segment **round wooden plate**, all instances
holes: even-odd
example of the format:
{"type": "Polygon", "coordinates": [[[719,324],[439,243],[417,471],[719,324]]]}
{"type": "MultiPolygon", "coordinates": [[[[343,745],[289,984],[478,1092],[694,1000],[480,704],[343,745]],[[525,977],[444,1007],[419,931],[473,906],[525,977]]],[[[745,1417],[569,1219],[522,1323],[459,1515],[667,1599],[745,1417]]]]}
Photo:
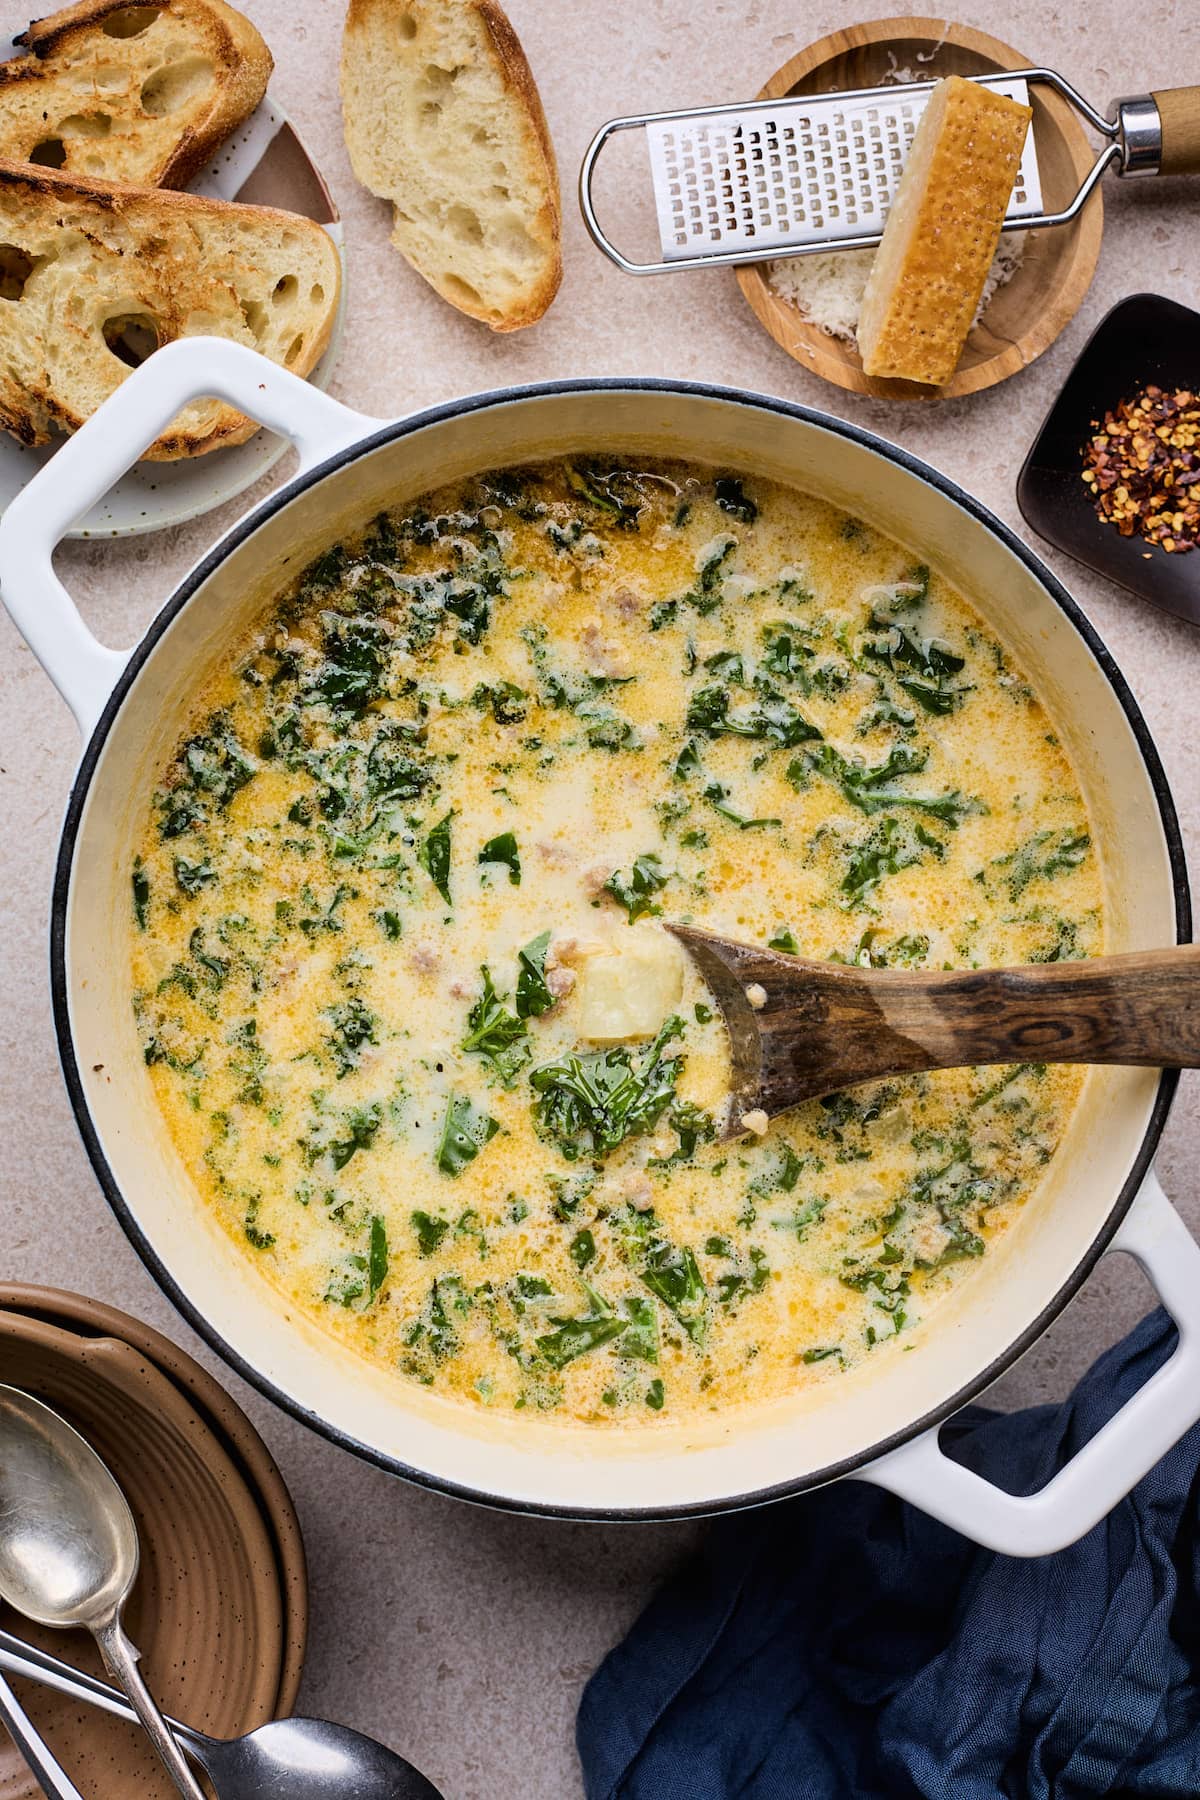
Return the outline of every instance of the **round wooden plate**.
{"type": "MultiPolygon", "coordinates": [[[[100,1303],[42,1288],[0,1284],[0,1368],[5,1379],[48,1401],[87,1436],[121,1483],[138,1523],[142,1567],[125,1617],[152,1689],[166,1710],[216,1736],[233,1736],[291,1711],[298,1690],[305,1648],[307,1595],[303,1549],[294,1508],[269,1453],[240,1409],[198,1365],[150,1328],[100,1303]]],[[[18,1682],[23,1702],[81,1791],[115,1800],[170,1800],[176,1791],[139,1730],[32,1684],[18,1682]]],[[[94,1646],[86,1634],[45,1631],[2,1608],[3,1625],[79,1667],[104,1674],[94,1646]]],[[[20,1757],[0,1731],[0,1800],[37,1800],[40,1792],[20,1757]]]]}
{"type": "MultiPolygon", "coordinates": [[[[1027,366],[1049,347],[1078,310],[1094,274],[1102,234],[1103,200],[1097,191],[1072,225],[1026,233],[1023,264],[996,296],[971,334],[953,378],[942,387],[865,376],[858,351],[806,320],[795,304],[776,293],[767,280],[768,263],[745,265],[736,271],[742,291],[766,331],[799,363],[846,390],[896,400],[925,400],[969,394],[990,387],[1027,366]]],[[[990,73],[1033,66],[1026,57],[994,37],[973,28],[930,18],[904,16],[876,21],[835,32],[808,47],[778,70],[761,90],[760,99],[878,86],[895,67],[919,69],[923,78],[990,73]]],[[[1039,83],[1031,89],[1032,121],[1046,206],[1054,211],[1067,204],[1098,155],[1074,111],[1058,96],[1039,83]]]]}

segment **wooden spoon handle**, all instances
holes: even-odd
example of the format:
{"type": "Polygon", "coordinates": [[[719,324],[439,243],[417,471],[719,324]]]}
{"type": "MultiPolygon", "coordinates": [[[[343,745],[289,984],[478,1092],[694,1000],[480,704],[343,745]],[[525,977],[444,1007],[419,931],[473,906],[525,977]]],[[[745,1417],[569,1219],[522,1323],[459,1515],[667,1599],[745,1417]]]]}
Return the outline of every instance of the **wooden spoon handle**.
{"type": "Polygon", "coordinates": [[[925,1069],[995,1063],[1066,1062],[1184,1067],[1200,1066],[1200,946],[1191,945],[1165,950],[1086,960],[1008,968],[942,972],[875,972],[868,991],[880,1010],[875,1019],[891,1040],[907,1039],[925,1069]]]}
{"type": "Polygon", "coordinates": [[[986,1064],[1063,1063],[1144,1065],[1162,1068],[1200,1066],[1200,946],[1189,945],[1112,957],[1009,968],[909,972],[812,961],[729,940],[694,927],[671,925],[714,992],[728,1027],[732,1057],[732,1104],[727,1131],[735,1132],[743,1118],[761,1112],[770,1117],[808,1099],[888,1076],[986,1064]]]}

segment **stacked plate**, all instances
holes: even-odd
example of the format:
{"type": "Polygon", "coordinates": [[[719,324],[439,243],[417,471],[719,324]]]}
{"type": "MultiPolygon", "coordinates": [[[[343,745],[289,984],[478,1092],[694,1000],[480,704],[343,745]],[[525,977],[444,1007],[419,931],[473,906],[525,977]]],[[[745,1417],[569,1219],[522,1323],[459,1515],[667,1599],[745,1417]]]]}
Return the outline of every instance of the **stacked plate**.
{"type": "MultiPolygon", "coordinates": [[[[301,1678],[307,1627],[307,1580],[299,1525],[289,1495],[267,1449],[239,1408],[194,1361],[147,1326],[105,1305],[57,1290],[0,1283],[0,1365],[4,1380],[49,1403],[86,1436],[118,1480],[135,1515],[142,1551],[141,1572],[126,1614],[130,1635],[143,1651],[143,1670],[164,1711],[218,1737],[233,1737],[292,1710],[301,1678]]],[[[141,1731],[41,1688],[18,1682],[19,1693],[32,1718],[83,1791],[139,1800],[172,1800],[175,1791],[141,1731]]],[[[45,1631],[0,1609],[4,1626],[98,1676],[104,1674],[90,1636],[45,1631]]],[[[0,1800],[39,1800],[39,1790],[18,1754],[0,1734],[0,1800]]]]}

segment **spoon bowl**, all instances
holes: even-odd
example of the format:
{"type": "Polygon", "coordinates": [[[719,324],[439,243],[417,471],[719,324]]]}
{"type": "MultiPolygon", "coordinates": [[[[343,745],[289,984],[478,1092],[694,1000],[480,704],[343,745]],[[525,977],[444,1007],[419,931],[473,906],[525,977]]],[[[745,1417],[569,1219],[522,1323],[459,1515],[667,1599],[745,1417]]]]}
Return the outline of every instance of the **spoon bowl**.
{"type": "Polygon", "coordinates": [[[121,1612],[138,1573],[139,1553],[136,1526],[122,1491],[99,1456],[75,1429],[50,1407],[17,1389],[0,1384],[0,1596],[37,1623],[58,1628],[84,1627],[93,1634],[108,1672],[118,1681],[183,1800],[205,1800],[202,1791],[147,1687],[138,1667],[139,1654],[124,1631],[121,1612]]]}
{"type": "Polygon", "coordinates": [[[25,1616],[47,1626],[90,1628],[122,1602],[136,1578],[140,1556],[133,1516],[115,1480],[85,1440],[47,1406],[18,1390],[0,1386],[0,1508],[4,1513],[0,1538],[0,1595],[25,1616]]]}

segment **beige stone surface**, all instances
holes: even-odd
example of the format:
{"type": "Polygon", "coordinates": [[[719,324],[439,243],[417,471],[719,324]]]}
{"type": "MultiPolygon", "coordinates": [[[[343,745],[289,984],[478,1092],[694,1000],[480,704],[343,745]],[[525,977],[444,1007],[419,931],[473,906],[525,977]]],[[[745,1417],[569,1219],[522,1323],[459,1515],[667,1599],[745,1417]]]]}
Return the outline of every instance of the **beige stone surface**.
{"type": "MultiPolygon", "coordinates": [[[[642,373],[701,378],[780,394],[837,412],[902,443],[959,479],[1018,529],[1014,478],[1039,420],[1092,327],[1118,297],[1149,288],[1194,304],[1200,275],[1197,191],[1180,182],[1106,188],[1108,211],[1100,272],[1078,318],[1041,362],[1000,388],[968,400],[914,409],[852,399],[801,370],[761,333],[726,270],[636,283],[605,262],[585,238],[572,197],[579,157],[594,126],[612,114],[742,97],[806,42],[859,16],[846,0],[512,0],[511,11],[540,82],[564,177],[566,274],[560,296],[541,326],[504,339],[450,312],[389,248],[386,209],[355,186],[342,146],[335,76],[342,6],[330,0],[245,0],[277,57],[273,87],[317,152],[346,220],[351,269],[348,332],[333,390],[353,407],[391,415],[482,388],[559,375],[642,373]]],[[[581,1792],[572,1741],[573,1710],[584,1678],[695,1535],[695,1527],[600,1529],[502,1517],[413,1490],[334,1451],[227,1376],[277,1454],[303,1514],[313,1572],[313,1640],[302,1705],[379,1734],[415,1757],[454,1800],[569,1800],[581,1792]]],[[[46,910],[57,832],[77,748],[70,718],[5,619],[0,619],[0,889],[2,1272],[98,1294],[149,1319],[214,1364],[145,1273],[106,1208],[81,1151],[59,1078],[46,990],[46,910]]],[[[1200,9],[1182,0],[1088,0],[1047,8],[1029,0],[992,0],[966,17],[1065,73],[1096,100],[1200,76],[1200,9]]],[[[1200,824],[1195,686],[1200,670],[1200,636],[1049,553],[1123,666],[1162,750],[1190,845],[1200,824]]],[[[60,567],[98,633],[112,644],[130,644],[195,555],[244,510],[242,502],[187,528],[139,541],[67,547],[60,567]]],[[[1006,1405],[1056,1394],[1143,1310],[1146,1292],[1128,1268],[1104,1270],[998,1392],[1006,1405]]],[[[1197,1083],[1187,1076],[1161,1151],[1162,1179],[1194,1226],[1200,1225],[1197,1083]]],[[[23,27],[26,11],[4,0],[0,30],[23,27]]]]}

